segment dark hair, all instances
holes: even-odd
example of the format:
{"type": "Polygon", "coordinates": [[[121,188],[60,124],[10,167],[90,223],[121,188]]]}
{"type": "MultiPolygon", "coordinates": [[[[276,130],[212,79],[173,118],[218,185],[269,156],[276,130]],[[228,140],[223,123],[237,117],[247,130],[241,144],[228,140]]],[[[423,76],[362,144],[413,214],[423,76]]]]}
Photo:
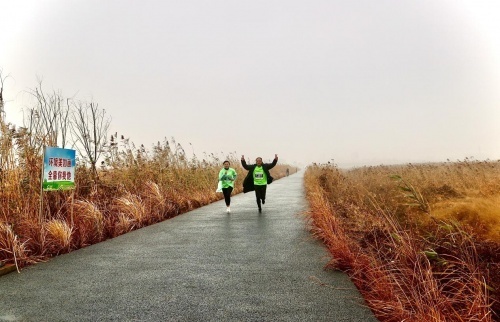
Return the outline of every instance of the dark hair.
{"type": "Polygon", "coordinates": [[[230,164],[231,163],[227,160],[226,159],[223,163],[223,164],[227,162],[228,163],[230,164]]]}

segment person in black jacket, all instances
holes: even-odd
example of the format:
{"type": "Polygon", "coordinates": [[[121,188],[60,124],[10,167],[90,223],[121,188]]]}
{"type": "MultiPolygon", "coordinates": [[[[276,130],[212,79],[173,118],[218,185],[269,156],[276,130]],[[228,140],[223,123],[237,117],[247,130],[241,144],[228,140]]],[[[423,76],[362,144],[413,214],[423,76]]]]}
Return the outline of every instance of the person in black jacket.
{"type": "Polygon", "coordinates": [[[262,212],[262,208],[261,204],[265,204],[266,192],[267,184],[272,184],[273,178],[270,174],[269,170],[273,168],[277,164],[278,158],[276,153],[273,162],[269,164],[264,164],[261,157],[256,158],[256,164],[252,165],[247,165],[243,154],[241,160],[242,167],[248,171],[248,173],[244,180],[243,185],[243,192],[255,191],[255,194],[258,207],[260,213],[262,212]]]}

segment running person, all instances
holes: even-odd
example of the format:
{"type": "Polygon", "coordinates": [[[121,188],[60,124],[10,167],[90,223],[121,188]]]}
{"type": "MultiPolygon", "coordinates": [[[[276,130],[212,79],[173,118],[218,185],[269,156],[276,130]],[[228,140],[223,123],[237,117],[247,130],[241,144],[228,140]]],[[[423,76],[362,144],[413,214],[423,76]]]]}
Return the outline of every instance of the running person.
{"type": "Polygon", "coordinates": [[[261,157],[256,158],[256,164],[252,165],[247,165],[243,154],[241,160],[242,167],[248,171],[248,173],[244,180],[243,185],[243,192],[255,191],[255,194],[259,212],[260,213],[262,212],[262,208],[261,204],[265,204],[267,184],[271,184],[273,180],[272,176],[270,174],[269,170],[273,168],[277,164],[278,158],[276,153],[273,162],[269,164],[264,164],[261,157]]]}
{"type": "Polygon", "coordinates": [[[230,164],[227,160],[223,162],[223,167],[219,173],[219,181],[221,181],[222,186],[222,190],[225,200],[227,208],[225,212],[230,213],[231,194],[234,188],[234,183],[236,179],[237,175],[236,171],[232,168],[230,168],[230,164]]]}

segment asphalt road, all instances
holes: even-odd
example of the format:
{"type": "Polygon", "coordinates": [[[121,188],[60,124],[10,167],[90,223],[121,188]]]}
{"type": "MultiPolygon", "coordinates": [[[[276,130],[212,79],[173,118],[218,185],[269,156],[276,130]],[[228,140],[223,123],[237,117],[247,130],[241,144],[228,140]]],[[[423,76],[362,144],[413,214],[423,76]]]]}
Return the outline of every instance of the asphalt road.
{"type": "Polygon", "coordinates": [[[369,309],[365,307],[358,291],[346,275],[340,272],[322,269],[329,258],[325,248],[311,237],[302,213],[306,208],[302,177],[300,173],[275,181],[268,187],[267,198],[262,214],[258,213],[253,192],[233,196],[230,215],[226,214],[223,200],[177,217],[71,253],[59,256],[49,261],[0,277],[0,321],[377,321],[369,309]]]}

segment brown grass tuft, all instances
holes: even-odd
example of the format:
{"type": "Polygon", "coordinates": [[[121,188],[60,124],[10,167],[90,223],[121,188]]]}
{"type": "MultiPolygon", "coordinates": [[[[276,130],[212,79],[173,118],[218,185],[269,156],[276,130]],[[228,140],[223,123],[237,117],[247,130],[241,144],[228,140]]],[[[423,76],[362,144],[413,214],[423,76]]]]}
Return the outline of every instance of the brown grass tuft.
{"type": "Polygon", "coordinates": [[[16,236],[11,226],[3,222],[0,222],[0,264],[3,264],[11,262],[15,263],[19,272],[19,265],[24,263],[29,262],[26,250],[24,244],[20,242],[18,236],[16,236]]]}
{"type": "Polygon", "coordinates": [[[433,208],[433,214],[438,218],[447,221],[454,221],[459,222],[470,230],[474,232],[480,240],[491,240],[500,243],[500,195],[498,196],[464,198],[456,200],[449,200],[436,203],[433,208]]]}
{"type": "Polygon", "coordinates": [[[105,232],[105,220],[104,216],[98,207],[96,203],[86,200],[76,200],[74,204],[74,231],[73,242],[79,247],[83,247],[101,240],[103,239],[105,232]]]}
{"type": "Polygon", "coordinates": [[[139,196],[128,193],[126,195],[115,200],[115,209],[119,212],[117,213],[123,215],[129,219],[133,229],[142,227],[144,225],[145,221],[147,215],[146,210],[141,198],[139,196]]]}
{"type": "Polygon", "coordinates": [[[69,252],[71,243],[72,228],[64,221],[55,219],[49,221],[44,224],[44,229],[46,233],[45,242],[45,247],[47,251],[51,254],[56,255],[62,253],[69,252]]]}
{"type": "Polygon", "coordinates": [[[109,226],[112,227],[111,236],[114,237],[127,233],[133,230],[134,228],[134,221],[126,215],[122,213],[118,213],[120,214],[117,214],[115,220],[112,221],[109,226]]]}

